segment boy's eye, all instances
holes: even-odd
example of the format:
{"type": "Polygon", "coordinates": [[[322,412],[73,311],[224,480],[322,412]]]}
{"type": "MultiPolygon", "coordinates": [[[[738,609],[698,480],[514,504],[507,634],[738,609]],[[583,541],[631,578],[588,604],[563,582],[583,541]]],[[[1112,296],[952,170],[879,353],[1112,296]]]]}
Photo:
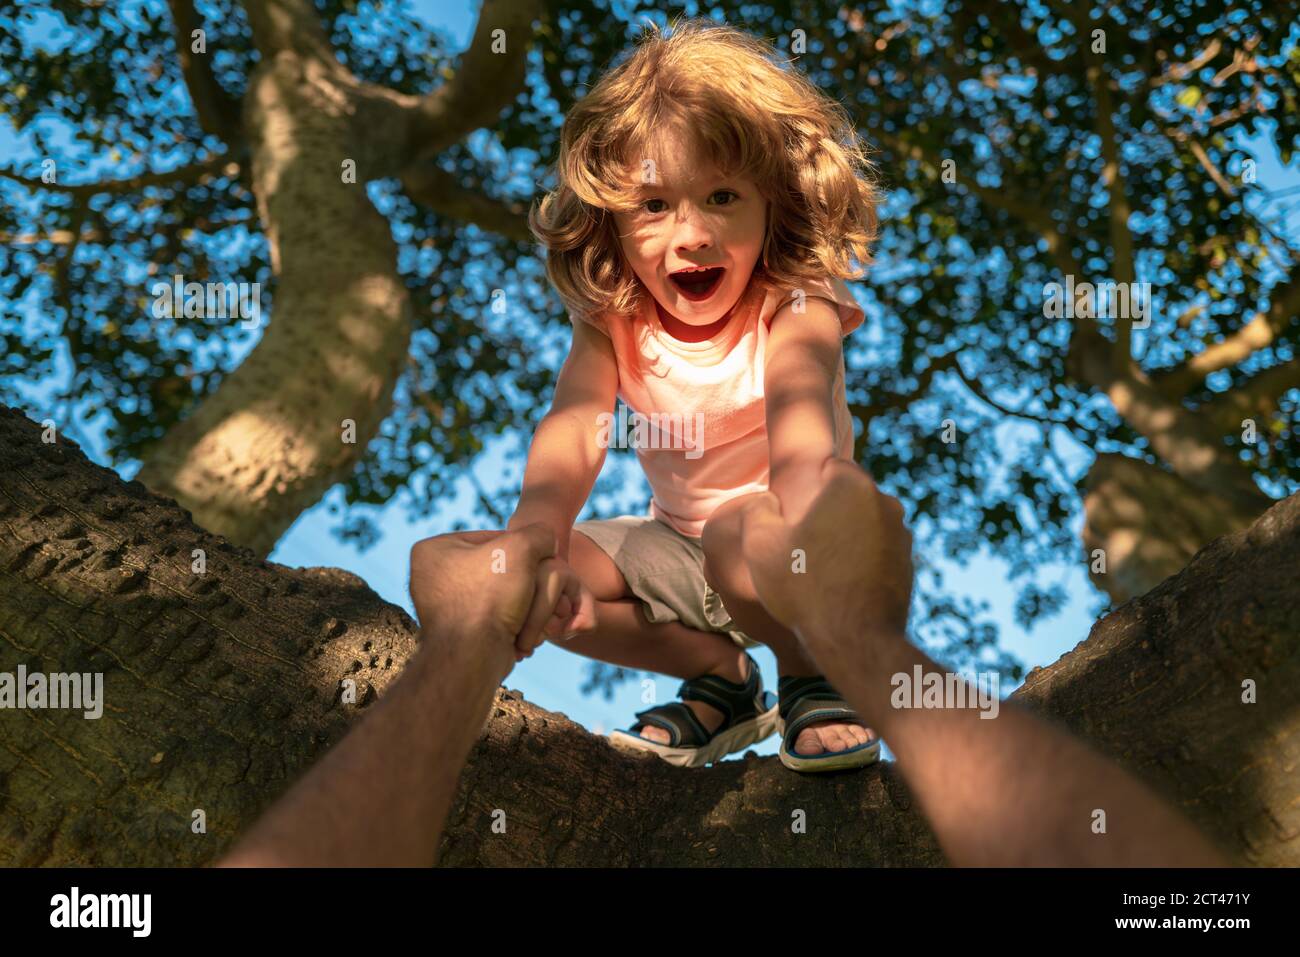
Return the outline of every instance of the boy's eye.
{"type": "MultiPolygon", "coordinates": [[[[652,198],[642,202],[642,209],[649,213],[654,214],[662,212],[667,208],[664,200],[657,198],[652,198]],[[651,208],[651,204],[655,203],[664,204],[666,208],[662,209],[651,208]]],[[[727,206],[734,205],[734,200],[740,198],[733,190],[721,189],[710,195],[711,200],[723,195],[733,197],[730,201],[717,204],[727,206]]]]}

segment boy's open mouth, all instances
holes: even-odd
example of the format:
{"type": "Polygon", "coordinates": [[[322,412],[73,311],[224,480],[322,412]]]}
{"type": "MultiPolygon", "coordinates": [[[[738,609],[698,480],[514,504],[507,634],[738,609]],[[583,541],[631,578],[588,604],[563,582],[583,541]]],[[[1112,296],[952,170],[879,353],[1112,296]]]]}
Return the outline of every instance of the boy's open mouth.
{"type": "Polygon", "coordinates": [[[693,301],[701,301],[707,299],[716,291],[725,272],[725,267],[709,267],[701,270],[685,270],[670,274],[671,281],[686,298],[693,301]]]}

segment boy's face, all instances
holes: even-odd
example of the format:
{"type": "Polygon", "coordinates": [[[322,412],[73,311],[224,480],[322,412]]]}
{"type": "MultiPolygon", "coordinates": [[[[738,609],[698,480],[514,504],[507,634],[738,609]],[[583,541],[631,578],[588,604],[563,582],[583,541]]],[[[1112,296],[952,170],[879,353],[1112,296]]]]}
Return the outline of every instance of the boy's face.
{"type": "Polygon", "coordinates": [[[638,158],[628,173],[641,188],[642,206],[629,213],[615,213],[615,222],[624,254],[632,269],[663,309],[684,323],[694,326],[708,325],[721,319],[741,298],[761,253],[766,229],[767,202],[750,179],[723,176],[709,164],[688,154],[688,143],[674,132],[658,137],[649,156],[638,158]],[[713,271],[674,277],[673,273],[698,267],[713,267],[713,271]]]}

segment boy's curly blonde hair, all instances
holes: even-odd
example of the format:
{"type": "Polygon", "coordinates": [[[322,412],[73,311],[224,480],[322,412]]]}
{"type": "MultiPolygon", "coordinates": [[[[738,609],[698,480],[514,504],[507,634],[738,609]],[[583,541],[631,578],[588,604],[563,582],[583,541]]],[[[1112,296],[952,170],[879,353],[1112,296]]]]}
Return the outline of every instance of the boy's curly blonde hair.
{"type": "Polygon", "coordinates": [[[851,263],[870,264],[869,248],[877,233],[878,193],[873,165],[847,111],[795,70],[783,66],[776,48],[735,28],[702,18],[678,20],[666,35],[652,25],[623,60],[601,78],[565,117],[555,169],[557,187],[531,206],[528,225],[547,250],[546,272],[572,317],[599,325],[601,315],[635,316],[646,292],[622,255],[612,212],[636,209],[638,183],[628,182],[629,159],[643,155],[657,131],[680,129],[721,172],[753,179],[771,206],[757,278],[778,289],[797,288],[804,280],[861,278],[851,263]]]}

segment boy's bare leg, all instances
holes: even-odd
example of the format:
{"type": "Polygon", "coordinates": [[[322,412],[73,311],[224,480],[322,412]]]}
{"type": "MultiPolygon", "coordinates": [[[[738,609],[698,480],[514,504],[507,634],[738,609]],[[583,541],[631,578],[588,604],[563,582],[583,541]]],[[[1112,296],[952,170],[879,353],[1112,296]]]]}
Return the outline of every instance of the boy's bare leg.
{"type": "MultiPolygon", "coordinates": [[[[552,639],[553,644],[581,655],[625,667],[669,675],[685,680],[709,673],[740,683],[746,676],[745,653],[728,637],[719,633],[698,631],[676,622],[650,623],[643,614],[639,600],[631,597],[625,581],[611,558],[576,528],[570,542],[569,563],[597,599],[597,628],[568,640],[552,639]]],[[[685,703],[708,730],[714,730],[724,719],[719,710],[696,700],[685,703]]],[[[667,744],[670,736],[661,728],[647,727],[638,732],[644,737],[667,744]]]]}
{"type": "Polygon", "coordinates": [[[685,680],[705,674],[717,674],[739,681],[744,657],[737,645],[724,635],[691,629],[678,622],[649,623],[644,616],[638,599],[597,602],[597,628],[569,640],[552,639],[552,644],[587,657],[634,669],[651,671],[685,680]]]}
{"type": "MultiPolygon", "coordinates": [[[[780,676],[808,676],[820,674],[820,669],[806,653],[797,636],[771,617],[759,601],[741,554],[740,519],[749,496],[742,496],[726,503],[716,511],[705,527],[702,542],[705,555],[705,578],[717,593],[740,630],[752,639],[771,648],[776,658],[780,676]]],[[[799,733],[793,749],[803,755],[846,750],[868,741],[875,732],[861,724],[829,721],[812,724],[799,733]]]]}

